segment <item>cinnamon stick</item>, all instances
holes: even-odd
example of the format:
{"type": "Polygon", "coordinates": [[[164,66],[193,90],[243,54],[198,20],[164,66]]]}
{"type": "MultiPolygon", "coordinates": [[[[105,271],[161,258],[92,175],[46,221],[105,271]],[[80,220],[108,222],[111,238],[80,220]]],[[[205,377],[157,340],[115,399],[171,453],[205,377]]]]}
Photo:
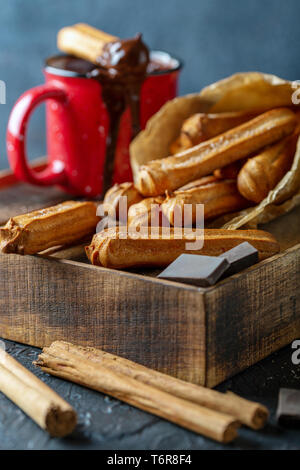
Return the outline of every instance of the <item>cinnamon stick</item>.
{"type": "Polygon", "coordinates": [[[195,403],[200,405],[235,417],[237,420],[255,430],[261,429],[266,423],[269,414],[267,408],[259,403],[250,401],[240,397],[232,392],[222,393],[205,387],[192,384],[168,375],[159,372],[126,359],[95,348],[89,347],[74,346],[70,343],[60,341],[52,344],[51,348],[67,350],[88,360],[93,361],[111,369],[117,373],[120,373],[135,379],[143,383],[157,388],[178,397],[195,403]]]}
{"type": "Polygon", "coordinates": [[[77,347],[67,348],[66,343],[54,342],[49,348],[45,348],[35,364],[39,366],[46,372],[104,393],[151,413],[166,419],[186,428],[223,443],[227,443],[233,440],[237,435],[238,421],[231,416],[195,404],[144,383],[120,372],[115,371],[99,363],[89,359],[88,355],[75,353],[77,347]]]}
{"type": "Polygon", "coordinates": [[[62,437],[71,433],[75,427],[77,419],[76,413],[68,403],[64,400],[55,392],[3,350],[0,349],[0,391],[4,394],[20,408],[34,421],[43,429],[47,431],[52,437],[62,437]]]}

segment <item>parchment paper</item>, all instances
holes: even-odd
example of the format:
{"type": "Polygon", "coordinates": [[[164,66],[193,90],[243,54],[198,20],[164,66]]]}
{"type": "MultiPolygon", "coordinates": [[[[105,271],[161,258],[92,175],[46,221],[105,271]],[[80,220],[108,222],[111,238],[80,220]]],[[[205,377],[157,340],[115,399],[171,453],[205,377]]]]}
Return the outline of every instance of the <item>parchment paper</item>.
{"type": "MultiPolygon", "coordinates": [[[[171,143],[179,134],[183,121],[194,113],[201,112],[209,112],[213,113],[244,110],[267,110],[275,107],[286,106],[292,106],[292,94],[296,91],[291,82],[283,80],[276,76],[257,72],[250,72],[236,74],[213,84],[205,88],[199,93],[176,98],[167,103],[148,121],[146,129],[140,133],[130,146],[131,164],[134,176],[136,176],[139,166],[149,161],[169,156],[169,147],[171,143]]],[[[255,227],[259,224],[268,222],[288,212],[300,204],[300,146],[299,139],[292,167],[291,169],[278,184],[259,205],[235,214],[227,215],[214,222],[214,226],[235,229],[245,226],[255,227]]]]}

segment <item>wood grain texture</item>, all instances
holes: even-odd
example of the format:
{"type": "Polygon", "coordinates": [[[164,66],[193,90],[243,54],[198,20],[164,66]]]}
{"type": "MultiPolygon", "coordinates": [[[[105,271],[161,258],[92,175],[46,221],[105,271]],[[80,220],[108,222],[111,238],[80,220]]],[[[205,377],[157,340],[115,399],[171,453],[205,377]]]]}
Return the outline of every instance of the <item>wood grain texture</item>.
{"type": "Polygon", "coordinates": [[[238,372],[260,360],[289,343],[300,336],[300,244],[268,260],[267,260],[239,275],[232,276],[229,281],[220,284],[218,288],[210,290],[205,296],[205,303],[207,311],[207,368],[206,385],[212,387],[238,372]]]}
{"type": "Polygon", "coordinates": [[[153,368],[195,383],[202,383],[205,373],[205,338],[203,298],[202,294],[198,289],[145,278],[136,274],[121,273],[103,268],[97,268],[73,261],[55,260],[38,257],[11,255],[0,255],[0,272],[4,279],[9,279],[9,283],[0,283],[0,336],[17,341],[41,347],[48,345],[54,340],[63,339],[77,344],[95,346],[130,359],[153,368]]]}
{"type": "MultiPolygon", "coordinates": [[[[46,254],[34,256],[0,255],[0,336],[35,346],[43,347],[58,339],[84,345],[94,346],[125,357],[150,367],[191,382],[213,386],[251,365],[300,336],[300,244],[300,208],[296,208],[291,213],[262,227],[275,235],[285,251],[207,289],[200,288],[155,278],[160,271],[140,270],[125,272],[90,266],[81,246],[50,250],[46,254]]],[[[36,188],[29,186],[18,191],[23,185],[14,185],[0,191],[0,217],[9,217],[26,210],[29,204],[32,209],[52,204],[60,197],[69,198],[55,189],[36,188]]]]}
{"type": "Polygon", "coordinates": [[[9,279],[8,285],[0,283],[0,336],[17,341],[41,347],[49,344],[58,338],[83,345],[95,346],[188,381],[212,387],[270,354],[300,336],[299,294],[300,280],[300,245],[285,253],[277,255],[242,273],[231,277],[214,287],[206,289],[184,286],[178,283],[160,280],[133,273],[122,272],[96,267],[76,261],[40,256],[0,255],[0,269],[4,279],[9,279]],[[292,281],[287,277],[285,273],[291,273],[292,281]]]}

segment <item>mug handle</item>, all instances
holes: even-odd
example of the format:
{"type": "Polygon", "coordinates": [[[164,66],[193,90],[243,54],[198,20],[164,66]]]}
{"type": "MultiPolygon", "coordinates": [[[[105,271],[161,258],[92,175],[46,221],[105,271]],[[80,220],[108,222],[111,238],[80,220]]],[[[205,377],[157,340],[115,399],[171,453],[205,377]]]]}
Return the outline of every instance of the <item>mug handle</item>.
{"type": "Polygon", "coordinates": [[[30,115],[37,105],[48,99],[54,99],[62,103],[67,101],[67,95],[61,88],[57,88],[49,84],[44,84],[31,89],[24,93],[18,100],[13,108],[9,118],[7,130],[7,152],[10,165],[17,178],[29,183],[42,186],[58,184],[62,184],[66,182],[66,177],[63,163],[59,160],[48,163],[47,167],[42,171],[38,172],[31,169],[28,163],[25,146],[26,140],[26,131],[30,115]]]}

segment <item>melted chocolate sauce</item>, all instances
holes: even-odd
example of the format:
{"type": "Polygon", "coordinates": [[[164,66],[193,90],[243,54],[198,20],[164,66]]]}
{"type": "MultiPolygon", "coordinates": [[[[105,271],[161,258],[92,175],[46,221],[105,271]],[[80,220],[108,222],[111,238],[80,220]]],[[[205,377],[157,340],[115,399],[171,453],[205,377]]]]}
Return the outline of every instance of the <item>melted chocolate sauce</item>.
{"type": "MultiPolygon", "coordinates": [[[[85,77],[95,69],[95,65],[92,63],[83,59],[81,59],[71,55],[59,55],[48,58],[46,62],[46,67],[51,69],[51,68],[55,69],[54,73],[57,73],[57,69],[65,71],[67,75],[70,71],[70,75],[74,75],[85,76],[85,77]]],[[[62,75],[65,75],[64,71],[62,75]]]]}
{"type": "Polygon", "coordinates": [[[106,44],[96,66],[90,62],[71,56],[64,55],[53,57],[47,61],[47,66],[61,69],[74,74],[91,78],[96,79],[101,83],[102,91],[102,97],[107,109],[109,115],[110,125],[106,146],[106,155],[104,168],[103,187],[103,196],[111,185],[113,176],[116,147],[121,117],[125,109],[129,106],[131,111],[132,125],[132,139],[136,136],[140,130],[140,93],[143,82],[147,74],[169,70],[174,66],[171,62],[165,62],[153,58],[149,59],[149,50],[143,42],[140,34],[134,38],[125,40],[120,40],[106,44]]]}
{"type": "Polygon", "coordinates": [[[131,111],[132,127],[132,139],[136,136],[140,130],[140,97],[141,87],[147,73],[147,69],[149,62],[149,50],[143,42],[140,34],[134,38],[126,40],[119,40],[105,45],[102,54],[98,60],[99,67],[95,69],[88,75],[99,80],[102,86],[102,96],[108,112],[110,120],[110,127],[107,139],[106,156],[104,168],[103,185],[103,196],[112,184],[114,166],[114,160],[121,116],[128,105],[131,111]]]}

